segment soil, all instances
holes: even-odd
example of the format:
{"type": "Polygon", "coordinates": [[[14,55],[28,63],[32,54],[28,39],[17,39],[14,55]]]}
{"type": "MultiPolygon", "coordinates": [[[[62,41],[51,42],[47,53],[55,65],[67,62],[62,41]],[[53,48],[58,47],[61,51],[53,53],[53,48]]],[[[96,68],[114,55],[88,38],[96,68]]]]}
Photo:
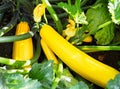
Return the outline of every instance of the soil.
{"type": "Polygon", "coordinates": [[[107,51],[109,52],[105,51],[107,52],[100,52],[90,53],[91,56],[100,61],[104,63],[117,69],[120,70],[119,68],[120,66],[118,63],[118,62],[120,59],[120,55],[119,54],[120,52],[118,51],[107,51]]]}

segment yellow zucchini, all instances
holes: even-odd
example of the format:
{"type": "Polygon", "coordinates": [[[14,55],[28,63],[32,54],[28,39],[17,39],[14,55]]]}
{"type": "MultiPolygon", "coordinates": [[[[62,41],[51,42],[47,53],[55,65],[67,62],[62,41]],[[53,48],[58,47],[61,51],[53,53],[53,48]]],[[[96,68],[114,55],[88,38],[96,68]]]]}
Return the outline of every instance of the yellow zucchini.
{"type": "Polygon", "coordinates": [[[49,50],[49,48],[43,39],[42,38],[40,42],[42,47],[42,48],[48,60],[54,60],[54,63],[57,64],[58,64],[58,62],[56,56],[54,54],[51,50],[50,48],[49,50]]]}
{"type": "MultiPolygon", "coordinates": [[[[23,61],[25,61],[31,59],[33,56],[33,47],[32,38],[30,38],[23,40],[19,41],[15,41],[13,44],[13,49],[12,58],[16,60],[23,61]]],[[[27,22],[20,22],[17,27],[16,30],[15,36],[16,35],[18,35],[26,33],[30,31],[30,28],[27,22]]]]}
{"type": "Polygon", "coordinates": [[[120,72],[115,69],[105,64],[104,64],[90,56],[82,51],[78,49],[74,46],[71,44],[60,35],[50,26],[46,24],[44,24],[41,29],[40,31],[40,35],[41,37],[46,43],[49,47],[63,62],[71,69],[80,75],[84,78],[92,82],[97,85],[103,87],[104,89],[106,85],[109,80],[114,78],[116,74],[120,74],[118,73],[120,72]]]}

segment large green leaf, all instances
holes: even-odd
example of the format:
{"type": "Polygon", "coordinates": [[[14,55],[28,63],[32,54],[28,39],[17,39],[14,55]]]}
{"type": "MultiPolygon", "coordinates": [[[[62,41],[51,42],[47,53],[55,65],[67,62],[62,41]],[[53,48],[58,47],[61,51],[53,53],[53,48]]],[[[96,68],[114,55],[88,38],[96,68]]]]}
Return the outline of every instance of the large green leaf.
{"type": "Polygon", "coordinates": [[[52,60],[38,64],[34,64],[32,67],[31,71],[29,73],[30,78],[34,79],[38,79],[42,84],[42,85],[45,89],[49,89],[50,88],[53,81],[54,76],[53,69],[53,65],[54,65],[52,60]]]}
{"type": "Polygon", "coordinates": [[[39,80],[33,80],[29,78],[25,78],[23,75],[16,73],[8,74],[10,73],[0,73],[0,89],[43,89],[41,86],[40,82],[37,81],[39,80]]]}
{"type": "Polygon", "coordinates": [[[88,84],[86,84],[82,81],[79,82],[75,85],[68,89],[88,89],[90,88],[86,85],[88,84]]]}
{"type": "Polygon", "coordinates": [[[114,25],[112,23],[107,26],[96,32],[95,37],[97,41],[97,44],[101,45],[105,45],[110,44],[111,40],[112,41],[114,37],[114,25]]]}
{"type": "Polygon", "coordinates": [[[63,73],[61,76],[60,81],[58,85],[57,89],[67,89],[73,86],[77,83],[78,83],[78,80],[74,78],[72,74],[70,72],[68,68],[64,68],[63,73]]]}
{"type": "Polygon", "coordinates": [[[119,74],[115,76],[115,78],[110,80],[107,85],[107,89],[120,89],[120,74],[119,74]]]}
{"type": "Polygon", "coordinates": [[[111,15],[112,20],[114,23],[119,25],[120,23],[120,0],[109,0],[108,6],[109,10],[109,11],[111,15]]]}
{"type": "Polygon", "coordinates": [[[107,7],[107,4],[103,3],[100,3],[94,6],[89,9],[88,10],[86,14],[88,22],[89,22],[88,25],[89,34],[91,34],[95,36],[96,41],[98,45],[107,45],[113,40],[114,36],[114,25],[111,21],[110,15],[107,7]],[[102,26],[102,27],[99,26],[103,25],[102,26]]]}
{"type": "Polygon", "coordinates": [[[99,26],[110,20],[111,20],[110,17],[111,16],[107,13],[109,13],[107,7],[107,5],[106,4],[102,4],[100,3],[96,5],[91,7],[92,8],[88,9],[86,14],[88,23],[88,29],[91,34],[95,34],[98,29],[99,26]]]}

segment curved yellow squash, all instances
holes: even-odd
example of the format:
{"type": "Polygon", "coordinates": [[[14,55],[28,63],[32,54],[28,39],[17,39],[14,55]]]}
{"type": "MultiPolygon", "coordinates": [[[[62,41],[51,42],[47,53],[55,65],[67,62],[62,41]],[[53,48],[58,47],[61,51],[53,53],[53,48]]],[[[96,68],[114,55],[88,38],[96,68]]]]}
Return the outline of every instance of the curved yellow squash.
{"type": "Polygon", "coordinates": [[[57,64],[58,64],[58,61],[56,57],[49,47],[47,45],[43,39],[41,39],[40,42],[43,50],[48,60],[54,60],[54,63],[57,64]]]}
{"type": "MultiPolygon", "coordinates": [[[[33,56],[33,47],[32,38],[30,38],[23,40],[19,41],[15,41],[13,44],[13,49],[12,58],[16,60],[23,61],[25,61],[31,59],[33,56]]],[[[27,22],[20,22],[17,27],[15,35],[18,35],[23,34],[29,32],[30,30],[29,26],[27,22]]]]}
{"type": "Polygon", "coordinates": [[[71,44],[67,41],[60,35],[50,26],[46,24],[44,25],[43,25],[40,31],[40,35],[44,41],[45,41],[48,46],[62,61],[71,69],[80,75],[84,78],[94,83],[95,84],[104,88],[109,80],[114,78],[116,74],[120,74],[118,73],[120,72],[115,69],[109,66],[98,61],[92,57],[88,55],[82,51],[78,49],[71,44]]]}

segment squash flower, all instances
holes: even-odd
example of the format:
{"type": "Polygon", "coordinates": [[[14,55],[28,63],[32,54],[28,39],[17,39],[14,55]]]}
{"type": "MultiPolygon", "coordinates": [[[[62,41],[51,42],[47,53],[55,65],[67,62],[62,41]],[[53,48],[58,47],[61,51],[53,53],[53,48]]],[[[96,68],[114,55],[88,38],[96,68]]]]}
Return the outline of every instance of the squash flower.
{"type": "Polygon", "coordinates": [[[34,8],[33,13],[34,21],[36,22],[40,22],[41,20],[41,18],[45,12],[46,6],[45,4],[39,4],[34,8]]]}
{"type": "Polygon", "coordinates": [[[70,19],[68,20],[69,24],[67,25],[65,31],[64,29],[62,34],[64,38],[65,36],[67,41],[68,40],[75,35],[76,32],[75,23],[73,20],[70,19]]]}

